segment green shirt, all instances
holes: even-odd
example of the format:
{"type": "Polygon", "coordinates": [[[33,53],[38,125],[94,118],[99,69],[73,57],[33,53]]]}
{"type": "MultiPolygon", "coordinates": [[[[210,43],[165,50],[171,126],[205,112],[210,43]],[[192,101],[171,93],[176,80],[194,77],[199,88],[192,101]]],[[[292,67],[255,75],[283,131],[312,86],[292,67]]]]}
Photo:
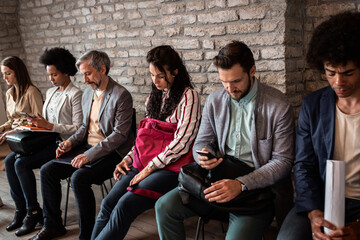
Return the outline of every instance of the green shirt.
{"type": "Polygon", "coordinates": [[[229,131],[227,137],[225,149],[227,155],[230,155],[240,159],[252,167],[254,167],[252,156],[252,152],[250,139],[251,135],[251,126],[253,113],[255,105],[255,102],[258,86],[257,80],[255,78],[253,87],[247,95],[238,101],[231,98],[231,118],[229,127],[229,131]]]}

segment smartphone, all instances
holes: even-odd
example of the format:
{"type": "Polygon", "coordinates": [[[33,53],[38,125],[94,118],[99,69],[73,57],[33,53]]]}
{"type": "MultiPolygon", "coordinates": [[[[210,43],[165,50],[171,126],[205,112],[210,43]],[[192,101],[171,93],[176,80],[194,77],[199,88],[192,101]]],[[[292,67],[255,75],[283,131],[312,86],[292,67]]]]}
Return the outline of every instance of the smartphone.
{"type": "Polygon", "coordinates": [[[34,116],[29,115],[29,114],[24,112],[20,112],[21,115],[23,115],[28,118],[34,118],[34,116]]]}
{"type": "Polygon", "coordinates": [[[209,157],[207,158],[209,159],[218,158],[216,156],[209,152],[200,150],[196,150],[196,152],[200,155],[209,157]]]}

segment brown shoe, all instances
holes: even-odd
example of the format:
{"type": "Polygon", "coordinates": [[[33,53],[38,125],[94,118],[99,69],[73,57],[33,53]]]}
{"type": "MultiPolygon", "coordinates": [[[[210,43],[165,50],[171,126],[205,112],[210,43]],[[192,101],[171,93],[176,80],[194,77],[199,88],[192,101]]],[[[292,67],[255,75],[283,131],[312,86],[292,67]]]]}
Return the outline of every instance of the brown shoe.
{"type": "Polygon", "coordinates": [[[66,230],[64,227],[60,228],[55,228],[43,227],[35,236],[29,239],[30,240],[49,240],[66,234],[66,230]]]}

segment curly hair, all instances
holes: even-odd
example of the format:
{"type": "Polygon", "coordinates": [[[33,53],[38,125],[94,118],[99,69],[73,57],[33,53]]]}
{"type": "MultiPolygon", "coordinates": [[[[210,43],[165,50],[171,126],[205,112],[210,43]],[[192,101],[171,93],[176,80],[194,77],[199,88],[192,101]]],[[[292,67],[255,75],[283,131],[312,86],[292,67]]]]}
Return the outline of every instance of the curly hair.
{"type": "Polygon", "coordinates": [[[240,64],[244,70],[245,72],[249,73],[251,68],[255,65],[255,61],[252,53],[248,46],[244,43],[240,41],[231,41],[233,42],[229,43],[219,51],[218,55],[214,57],[213,62],[214,64],[217,68],[228,69],[232,68],[234,64],[240,64]]]}
{"type": "Polygon", "coordinates": [[[24,63],[19,57],[15,56],[11,56],[7,57],[1,61],[1,65],[9,68],[14,71],[19,91],[18,89],[18,96],[16,102],[18,102],[25,93],[27,89],[30,85],[34,86],[31,81],[26,65],[24,63]]]}
{"type": "Polygon", "coordinates": [[[50,65],[54,65],[59,71],[70,76],[74,76],[76,74],[77,70],[75,63],[76,63],[76,59],[75,58],[68,50],[63,48],[56,47],[51,49],[46,49],[40,58],[40,63],[44,64],[45,68],[50,65]]]}
{"type": "MultiPolygon", "coordinates": [[[[164,121],[166,117],[170,116],[179,103],[181,99],[185,89],[188,87],[193,88],[191,81],[190,76],[182,60],[179,55],[171,46],[167,45],[164,45],[153,48],[147,54],[146,59],[148,63],[153,65],[159,69],[163,73],[165,73],[165,66],[170,73],[173,73],[177,68],[178,72],[174,78],[174,82],[169,92],[169,98],[165,99],[164,107],[161,109],[162,96],[163,92],[157,89],[154,83],[152,83],[152,90],[149,97],[146,114],[148,117],[164,121]]],[[[166,78],[164,79],[168,82],[166,78]]]]}
{"type": "Polygon", "coordinates": [[[310,67],[314,68],[324,73],[324,62],[329,62],[332,66],[345,65],[349,61],[353,61],[356,66],[360,67],[360,12],[355,12],[347,11],[342,13],[338,14],[323,22],[315,29],[313,35],[309,44],[309,48],[307,54],[306,59],[310,67]]]}

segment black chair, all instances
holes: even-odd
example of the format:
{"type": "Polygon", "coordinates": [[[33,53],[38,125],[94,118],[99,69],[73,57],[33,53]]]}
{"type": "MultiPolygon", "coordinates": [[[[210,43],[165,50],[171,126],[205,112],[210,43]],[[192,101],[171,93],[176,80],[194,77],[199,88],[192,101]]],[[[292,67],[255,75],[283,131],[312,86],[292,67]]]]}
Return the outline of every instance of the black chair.
{"type": "MultiPolygon", "coordinates": [[[[205,224],[209,222],[211,220],[218,220],[221,226],[223,234],[224,232],[225,234],[226,230],[224,226],[224,223],[228,223],[229,219],[229,214],[225,213],[217,213],[219,214],[215,214],[210,217],[201,217],[201,215],[198,219],[197,227],[195,236],[194,240],[199,240],[200,232],[202,235],[202,240],[206,239],[205,238],[205,233],[204,228],[205,224]]],[[[264,234],[262,238],[264,240],[264,234]]]]}
{"type": "Polygon", "coordinates": [[[198,219],[197,227],[195,236],[195,240],[198,240],[201,232],[202,236],[202,240],[206,239],[205,238],[205,234],[204,227],[206,223],[207,223],[211,220],[218,220],[220,223],[222,230],[223,233],[227,232],[226,231],[224,225],[225,222],[226,224],[229,220],[229,213],[217,211],[212,214],[210,215],[212,216],[202,217],[200,216],[198,219]]]}
{"type": "MultiPolygon", "coordinates": [[[[66,226],[67,216],[68,205],[69,193],[70,186],[71,182],[71,178],[70,177],[66,179],[67,183],[66,199],[65,204],[64,214],[64,218],[63,222],[64,226],[66,226]]],[[[110,185],[110,189],[108,191],[107,185],[106,187],[105,181],[100,183],[95,184],[98,185],[99,185],[101,189],[102,196],[103,200],[105,198],[105,194],[104,191],[106,192],[106,196],[107,195],[113,186],[112,179],[113,178],[109,178],[110,185]]]]}
{"type": "MultiPolygon", "coordinates": [[[[66,179],[67,183],[66,199],[65,204],[64,214],[64,218],[63,223],[65,227],[66,225],[67,216],[68,204],[69,192],[71,180],[70,176],[69,178],[66,179]]],[[[113,186],[112,179],[112,178],[109,179],[110,185],[110,189],[108,190],[106,186],[105,181],[100,183],[95,184],[100,186],[103,200],[105,197],[104,191],[106,192],[106,196],[107,195],[113,186]]],[[[136,119],[136,111],[134,107],[133,110],[133,111],[131,128],[135,137],[136,137],[137,126],[136,119]]]]}

